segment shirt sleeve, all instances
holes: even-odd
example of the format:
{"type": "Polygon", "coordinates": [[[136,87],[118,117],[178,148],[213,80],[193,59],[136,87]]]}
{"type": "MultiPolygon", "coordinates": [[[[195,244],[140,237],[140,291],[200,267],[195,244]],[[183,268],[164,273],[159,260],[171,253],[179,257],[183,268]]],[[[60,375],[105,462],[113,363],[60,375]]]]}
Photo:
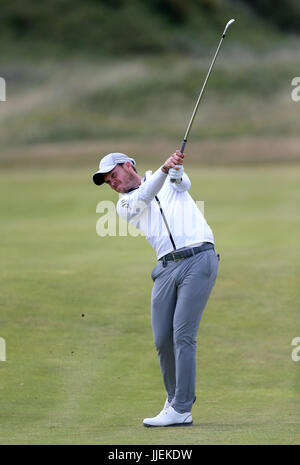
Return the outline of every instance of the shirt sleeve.
{"type": "Polygon", "coordinates": [[[130,193],[123,195],[119,200],[116,207],[118,215],[123,219],[127,221],[131,221],[132,219],[136,219],[147,206],[151,202],[161,189],[167,177],[167,175],[159,168],[152,176],[140,185],[138,189],[135,190],[130,193]]]}
{"type": "Polygon", "coordinates": [[[174,189],[180,192],[188,191],[189,190],[191,186],[191,182],[187,174],[184,171],[181,182],[179,183],[174,182],[173,184],[170,180],[170,178],[168,181],[174,189]]]}

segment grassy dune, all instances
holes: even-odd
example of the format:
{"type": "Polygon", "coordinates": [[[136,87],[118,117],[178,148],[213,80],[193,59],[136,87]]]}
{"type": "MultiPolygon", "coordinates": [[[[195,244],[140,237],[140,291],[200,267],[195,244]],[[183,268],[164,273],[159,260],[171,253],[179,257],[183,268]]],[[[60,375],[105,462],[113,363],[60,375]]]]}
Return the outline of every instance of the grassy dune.
{"type": "MultiPolygon", "coordinates": [[[[178,140],[182,138],[211,60],[210,49],[205,57],[193,58],[171,57],[130,59],[122,61],[93,61],[85,59],[69,59],[64,62],[42,61],[5,65],[0,73],[7,79],[7,101],[0,106],[1,146],[29,145],[43,143],[58,143],[70,141],[115,140],[146,138],[153,140],[167,138],[178,140]]],[[[225,44],[223,53],[218,59],[211,77],[192,131],[193,140],[251,137],[293,137],[299,135],[299,105],[291,100],[291,79],[299,74],[300,57],[299,52],[283,48],[275,52],[254,53],[228,52],[225,44]]]]}

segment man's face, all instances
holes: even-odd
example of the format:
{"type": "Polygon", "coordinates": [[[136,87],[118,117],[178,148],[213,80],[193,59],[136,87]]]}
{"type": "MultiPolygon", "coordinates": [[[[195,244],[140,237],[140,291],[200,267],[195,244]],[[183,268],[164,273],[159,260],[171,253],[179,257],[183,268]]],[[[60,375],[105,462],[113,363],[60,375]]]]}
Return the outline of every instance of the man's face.
{"type": "Polygon", "coordinates": [[[111,188],[120,193],[125,193],[132,188],[132,168],[126,163],[120,165],[116,165],[114,169],[108,173],[104,173],[104,179],[106,183],[110,185],[111,188]]]}

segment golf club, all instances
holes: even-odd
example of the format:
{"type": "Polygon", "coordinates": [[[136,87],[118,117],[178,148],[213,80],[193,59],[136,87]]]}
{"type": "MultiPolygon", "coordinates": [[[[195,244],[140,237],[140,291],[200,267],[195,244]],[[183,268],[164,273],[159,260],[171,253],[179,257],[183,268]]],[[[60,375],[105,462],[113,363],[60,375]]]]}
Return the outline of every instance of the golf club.
{"type": "MultiPolygon", "coordinates": [[[[180,150],[181,153],[184,153],[184,151],[191,128],[193,122],[197,111],[205,88],[211,72],[217,56],[223,40],[225,37],[228,27],[236,20],[234,19],[229,20],[226,25],[216,51],[209,69],[207,74],[197,101],[188,125],[180,150]]],[[[175,182],[177,180],[170,178],[171,182],[175,182]]]]}

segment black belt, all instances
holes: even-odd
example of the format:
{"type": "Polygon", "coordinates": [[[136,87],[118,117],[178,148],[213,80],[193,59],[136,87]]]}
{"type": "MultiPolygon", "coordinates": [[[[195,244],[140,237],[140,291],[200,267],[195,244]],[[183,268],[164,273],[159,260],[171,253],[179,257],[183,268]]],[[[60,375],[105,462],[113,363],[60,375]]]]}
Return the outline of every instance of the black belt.
{"type": "Polygon", "coordinates": [[[214,244],[208,242],[204,242],[201,246],[194,247],[187,249],[184,250],[171,252],[159,259],[163,261],[163,262],[168,261],[178,261],[192,256],[205,251],[207,250],[214,249],[214,244]]]}

